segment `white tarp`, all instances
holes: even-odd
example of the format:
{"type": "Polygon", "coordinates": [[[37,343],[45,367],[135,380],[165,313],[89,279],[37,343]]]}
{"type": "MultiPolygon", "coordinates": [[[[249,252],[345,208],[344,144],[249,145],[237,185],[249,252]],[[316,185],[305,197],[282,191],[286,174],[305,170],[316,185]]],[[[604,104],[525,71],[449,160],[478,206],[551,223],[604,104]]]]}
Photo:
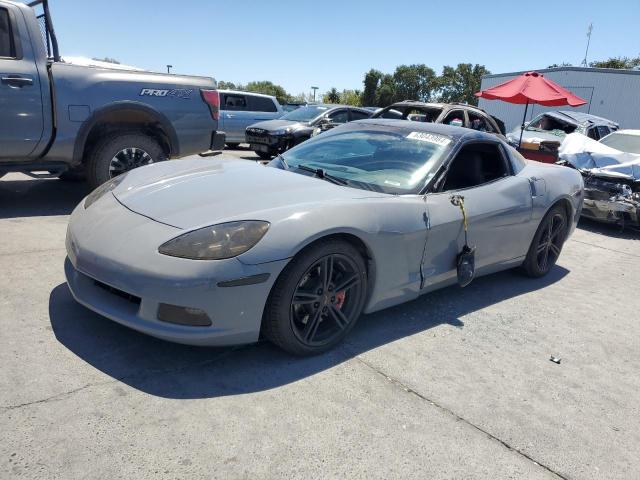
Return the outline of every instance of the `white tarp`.
{"type": "Polygon", "coordinates": [[[580,133],[573,133],[566,136],[558,150],[559,158],[572,164],[576,169],[587,171],[595,175],[616,178],[630,178],[640,182],[640,154],[627,153],[611,148],[580,133]]]}

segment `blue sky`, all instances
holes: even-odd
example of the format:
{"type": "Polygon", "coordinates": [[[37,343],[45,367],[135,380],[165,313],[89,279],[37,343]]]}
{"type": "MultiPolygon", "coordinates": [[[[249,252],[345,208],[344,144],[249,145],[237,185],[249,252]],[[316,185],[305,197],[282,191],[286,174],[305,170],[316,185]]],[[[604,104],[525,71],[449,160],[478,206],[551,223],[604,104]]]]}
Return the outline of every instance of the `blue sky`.
{"type": "Polygon", "coordinates": [[[390,73],[400,64],[425,63],[439,72],[442,66],[466,62],[483,64],[494,73],[539,68],[565,61],[578,64],[584,56],[587,25],[594,23],[589,59],[640,55],[640,0],[600,1],[562,1],[544,2],[375,0],[363,1],[336,0],[308,1],[102,0],[49,0],[62,54],[96,57],[112,56],[124,63],[161,72],[167,63],[174,65],[173,72],[212,76],[217,79],[245,83],[252,80],[269,80],[282,85],[292,94],[307,92],[312,84],[325,91],[332,87],[361,89],[364,73],[371,67],[390,73]]]}

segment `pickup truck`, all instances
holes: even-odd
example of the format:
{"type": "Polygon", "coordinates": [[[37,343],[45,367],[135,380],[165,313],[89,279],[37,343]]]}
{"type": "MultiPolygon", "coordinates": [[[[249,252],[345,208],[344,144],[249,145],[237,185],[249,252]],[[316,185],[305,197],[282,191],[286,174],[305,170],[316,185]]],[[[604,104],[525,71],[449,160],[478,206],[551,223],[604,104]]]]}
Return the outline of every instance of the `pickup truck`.
{"type": "Polygon", "coordinates": [[[218,131],[220,96],[213,78],[163,74],[139,71],[91,67],[66,63],[60,56],[47,0],[38,0],[28,4],[0,0],[0,177],[9,172],[21,172],[34,177],[85,178],[93,188],[125,171],[146,164],[223,148],[225,140],[224,133],[218,131]]]}

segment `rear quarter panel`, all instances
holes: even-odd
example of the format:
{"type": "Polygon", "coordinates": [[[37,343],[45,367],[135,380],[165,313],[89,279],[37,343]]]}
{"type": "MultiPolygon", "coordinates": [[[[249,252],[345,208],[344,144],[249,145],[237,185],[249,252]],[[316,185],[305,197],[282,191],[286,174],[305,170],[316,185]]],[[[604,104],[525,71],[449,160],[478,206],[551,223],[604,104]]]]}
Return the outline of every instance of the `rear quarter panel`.
{"type": "Polygon", "coordinates": [[[213,120],[208,107],[202,99],[200,93],[200,88],[215,89],[215,83],[212,78],[200,77],[191,77],[143,72],[114,70],[60,63],[53,63],[52,74],[55,92],[55,109],[57,118],[57,128],[56,141],[46,157],[51,160],[67,160],[73,157],[76,138],[83,124],[98,115],[101,110],[120,102],[127,102],[148,107],[164,116],[170,123],[175,131],[179,143],[176,156],[183,156],[209,150],[212,132],[217,130],[217,122],[213,120]],[[171,95],[157,96],[150,94],[148,90],[170,90],[176,93],[171,95]]]}

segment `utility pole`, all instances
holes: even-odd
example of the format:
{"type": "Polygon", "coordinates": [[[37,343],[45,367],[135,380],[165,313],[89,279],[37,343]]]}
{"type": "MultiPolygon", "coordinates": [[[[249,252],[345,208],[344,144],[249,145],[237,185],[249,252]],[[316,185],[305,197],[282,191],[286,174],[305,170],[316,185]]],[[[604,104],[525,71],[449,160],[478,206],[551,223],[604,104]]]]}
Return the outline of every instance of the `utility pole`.
{"type": "Polygon", "coordinates": [[[587,44],[584,58],[581,64],[581,66],[588,67],[587,58],[589,48],[591,35],[592,35],[593,25],[591,22],[587,30],[587,44]]]}
{"type": "Polygon", "coordinates": [[[171,73],[170,70],[173,66],[173,65],[168,64],[166,65],[167,69],[167,73],[169,74],[171,73]]]}
{"type": "Polygon", "coordinates": [[[316,86],[312,86],[311,88],[313,91],[313,100],[315,103],[316,99],[316,91],[320,88],[316,86]]]}

